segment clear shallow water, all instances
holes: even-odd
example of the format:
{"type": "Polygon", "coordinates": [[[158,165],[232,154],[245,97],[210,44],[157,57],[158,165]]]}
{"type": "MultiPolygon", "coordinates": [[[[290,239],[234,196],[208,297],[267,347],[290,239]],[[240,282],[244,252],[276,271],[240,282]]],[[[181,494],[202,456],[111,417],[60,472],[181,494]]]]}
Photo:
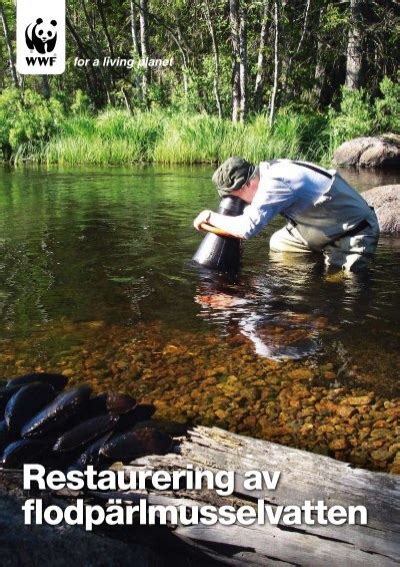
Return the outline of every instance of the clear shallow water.
{"type": "MultiPolygon", "coordinates": [[[[160,321],[168,333],[183,331],[212,334],[220,340],[239,333],[253,344],[254,350],[261,356],[306,359],[316,354],[334,361],[344,368],[354,364],[362,368],[365,382],[383,387],[392,394],[398,393],[398,374],[400,367],[398,310],[400,303],[400,239],[381,238],[375,260],[367,274],[333,277],[326,274],[322,264],[314,258],[293,256],[284,258],[268,253],[268,237],[284,223],[279,218],[257,238],[245,244],[242,273],[236,281],[198,273],[188,262],[202,237],[192,229],[192,221],[199,209],[216,207],[218,202],[210,181],[211,168],[164,168],[142,167],[126,169],[108,167],[100,169],[1,169],[0,174],[0,337],[7,349],[15,342],[51,351],[51,360],[55,360],[80,339],[71,332],[52,342],[51,334],[63,322],[101,321],[133,330],[138,323],[160,321]]],[[[377,185],[398,182],[400,174],[343,171],[344,176],[361,191],[377,185]]]]}

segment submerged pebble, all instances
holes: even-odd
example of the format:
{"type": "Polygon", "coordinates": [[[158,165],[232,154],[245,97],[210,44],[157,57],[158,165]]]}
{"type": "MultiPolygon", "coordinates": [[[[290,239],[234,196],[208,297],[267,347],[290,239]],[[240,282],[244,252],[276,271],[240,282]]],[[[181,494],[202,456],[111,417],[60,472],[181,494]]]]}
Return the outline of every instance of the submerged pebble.
{"type": "MultiPolygon", "coordinates": [[[[84,338],[78,347],[54,358],[53,367],[60,371],[72,368],[70,383],[76,385],[85,382],[91,385],[95,392],[116,391],[130,395],[157,408],[156,418],[182,423],[189,427],[195,424],[216,425],[238,433],[316,452],[351,462],[355,465],[377,470],[400,472],[400,398],[397,390],[391,391],[388,385],[371,372],[369,358],[352,361],[338,351],[338,356],[300,360],[274,360],[258,357],[245,337],[236,331],[222,338],[211,332],[197,333],[179,330],[155,322],[136,325],[134,329],[103,325],[98,328],[89,328],[83,324],[69,324],[68,333],[84,338]],[[380,428],[386,433],[375,433],[380,428]]],[[[3,369],[5,375],[15,374],[15,358],[10,350],[2,355],[7,361],[3,369]]],[[[31,367],[23,368],[25,372],[43,370],[42,363],[34,351],[30,351],[31,367]]],[[[62,325],[56,332],[52,326],[52,337],[57,332],[63,337],[66,331],[62,325]]],[[[282,334],[271,332],[271,337],[281,341],[282,334]]],[[[24,343],[20,348],[25,351],[30,347],[24,343]]]]}

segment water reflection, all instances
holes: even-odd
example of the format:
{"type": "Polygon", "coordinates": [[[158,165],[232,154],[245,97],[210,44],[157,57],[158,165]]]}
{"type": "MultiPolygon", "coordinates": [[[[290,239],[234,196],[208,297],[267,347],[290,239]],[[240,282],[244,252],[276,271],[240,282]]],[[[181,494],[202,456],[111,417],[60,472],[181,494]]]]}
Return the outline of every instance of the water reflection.
{"type": "Polygon", "coordinates": [[[201,306],[199,317],[217,325],[223,336],[239,332],[253,343],[254,351],[259,355],[274,359],[290,358],[295,359],[316,353],[321,349],[324,337],[329,335],[330,339],[339,329],[340,322],[346,322],[346,312],[351,311],[352,315],[365,313],[366,307],[372,301],[370,272],[366,269],[363,273],[340,272],[329,273],[319,255],[305,254],[290,254],[270,252],[269,257],[262,269],[255,273],[234,278],[204,270],[199,271],[199,281],[194,298],[195,302],[201,306]],[[313,297],[309,296],[312,289],[313,297]]]}

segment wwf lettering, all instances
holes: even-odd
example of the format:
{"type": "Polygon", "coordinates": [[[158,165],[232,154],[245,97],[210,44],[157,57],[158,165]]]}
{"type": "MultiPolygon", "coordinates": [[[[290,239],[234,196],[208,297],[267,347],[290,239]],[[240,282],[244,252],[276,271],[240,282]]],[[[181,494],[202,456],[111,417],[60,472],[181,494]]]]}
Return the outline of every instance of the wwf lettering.
{"type": "Polygon", "coordinates": [[[47,58],[45,57],[27,57],[26,60],[28,66],[32,66],[36,64],[37,64],[41,66],[48,66],[46,65],[52,66],[54,65],[56,61],[56,57],[47,58]]]}

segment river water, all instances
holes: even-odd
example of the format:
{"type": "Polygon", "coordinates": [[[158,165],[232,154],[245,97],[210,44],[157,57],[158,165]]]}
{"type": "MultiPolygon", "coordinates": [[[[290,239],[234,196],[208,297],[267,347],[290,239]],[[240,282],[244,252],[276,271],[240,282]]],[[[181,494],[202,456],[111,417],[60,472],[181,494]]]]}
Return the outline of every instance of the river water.
{"type": "MultiPolygon", "coordinates": [[[[244,244],[243,269],[237,280],[199,273],[189,262],[202,237],[192,229],[192,219],[202,208],[216,208],[218,202],[210,180],[211,167],[173,168],[141,166],[128,169],[108,167],[101,168],[49,169],[25,168],[0,170],[0,285],[1,375],[5,377],[38,368],[66,370],[77,382],[91,375],[98,387],[114,383],[128,391],[135,379],[135,389],[146,395],[162,392],[154,377],[159,372],[159,381],[166,380],[165,372],[185,384],[190,365],[180,372],[191,349],[198,357],[192,368],[195,376],[197,365],[225,368],[227,358],[237,356],[256,373],[257,364],[297,364],[309,368],[325,364],[335,376],[331,387],[362,387],[382,391],[389,399],[399,394],[398,376],[400,365],[398,310],[400,303],[400,239],[381,237],[377,253],[368,272],[360,275],[327,275],[321,262],[314,258],[270,256],[268,249],[269,235],[284,223],[278,218],[258,237],[244,244]],[[147,369],[129,373],[149,349],[147,369]],[[158,354],[166,349],[162,363],[156,362],[158,354]]],[[[346,171],[341,173],[360,191],[382,184],[399,182],[399,174],[346,171]]],[[[187,416],[201,414],[202,405],[194,402],[187,416]]],[[[174,400],[170,385],[169,400],[174,400]]]]}

